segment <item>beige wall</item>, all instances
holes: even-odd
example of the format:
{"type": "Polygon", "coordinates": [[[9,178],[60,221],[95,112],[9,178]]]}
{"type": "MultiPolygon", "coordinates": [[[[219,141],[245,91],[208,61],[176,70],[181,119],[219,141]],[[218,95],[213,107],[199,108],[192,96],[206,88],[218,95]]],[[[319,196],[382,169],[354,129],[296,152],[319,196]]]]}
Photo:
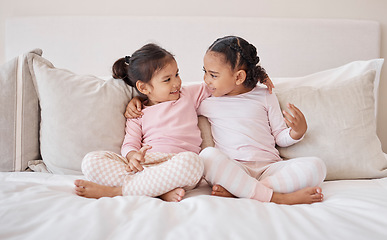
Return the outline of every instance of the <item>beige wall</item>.
{"type": "MultiPolygon", "coordinates": [[[[52,0],[0,0],[0,64],[5,62],[4,49],[4,39],[5,21],[7,17],[22,16],[59,15],[113,15],[180,16],[232,16],[255,17],[286,17],[309,18],[339,18],[375,20],[381,23],[382,31],[382,36],[381,57],[387,58],[387,1],[383,0],[296,0],[292,1],[280,0],[199,0],[192,1],[176,0],[145,0],[141,1],[125,0],[93,1],[95,0],[68,0],[64,1],[52,0]]],[[[380,86],[379,98],[378,125],[377,131],[383,145],[384,152],[387,152],[387,67],[385,63],[380,86]]]]}

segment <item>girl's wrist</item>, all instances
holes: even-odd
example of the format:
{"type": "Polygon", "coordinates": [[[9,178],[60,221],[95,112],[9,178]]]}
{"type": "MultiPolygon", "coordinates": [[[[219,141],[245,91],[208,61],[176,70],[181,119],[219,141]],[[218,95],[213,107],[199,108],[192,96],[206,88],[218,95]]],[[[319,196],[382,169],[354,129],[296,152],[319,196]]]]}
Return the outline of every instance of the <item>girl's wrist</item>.
{"type": "Polygon", "coordinates": [[[136,152],[137,151],[131,150],[133,151],[128,152],[126,156],[126,159],[129,161],[136,152]]]}
{"type": "Polygon", "coordinates": [[[289,133],[292,139],[297,140],[301,139],[304,134],[302,133],[303,134],[294,131],[292,128],[289,133]]]}

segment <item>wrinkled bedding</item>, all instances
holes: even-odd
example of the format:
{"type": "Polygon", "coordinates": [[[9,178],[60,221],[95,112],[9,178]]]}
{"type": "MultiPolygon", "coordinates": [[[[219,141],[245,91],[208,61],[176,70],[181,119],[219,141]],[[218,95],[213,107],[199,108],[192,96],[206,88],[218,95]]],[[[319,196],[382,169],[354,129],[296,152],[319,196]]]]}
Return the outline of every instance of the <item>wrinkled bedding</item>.
{"type": "Polygon", "coordinates": [[[23,172],[12,173],[0,173],[0,239],[299,239],[387,239],[387,178],[370,180],[345,180],[324,182],[322,186],[325,197],[323,202],[310,205],[279,205],[272,203],[262,203],[254,200],[225,198],[210,196],[210,188],[203,180],[198,188],[187,193],[185,198],[179,203],[165,202],[157,198],[131,196],[95,199],[89,199],[77,196],[73,190],[73,180],[83,177],[72,175],[55,175],[47,173],[23,172]]]}

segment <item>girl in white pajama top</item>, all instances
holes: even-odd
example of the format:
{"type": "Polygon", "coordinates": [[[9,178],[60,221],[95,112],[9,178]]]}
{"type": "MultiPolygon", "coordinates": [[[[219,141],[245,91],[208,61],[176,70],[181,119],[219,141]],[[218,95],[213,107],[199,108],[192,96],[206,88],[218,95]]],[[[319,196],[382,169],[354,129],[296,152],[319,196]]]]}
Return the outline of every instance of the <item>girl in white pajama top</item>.
{"type": "Polygon", "coordinates": [[[287,147],[301,140],[307,129],[306,121],[301,111],[292,104],[287,104],[291,113],[283,111],[284,119],[276,96],[264,88],[257,86],[257,82],[268,78],[265,70],[258,65],[259,58],[255,47],[240,37],[228,36],[216,40],[208,49],[204,58],[204,80],[212,92],[212,96],[204,100],[198,110],[199,114],[206,116],[210,120],[215,147],[206,148],[199,154],[205,163],[204,177],[213,186],[212,194],[218,196],[232,196],[255,199],[264,202],[272,202],[288,204],[311,203],[322,201],[323,197],[322,191],[319,186],[325,178],[326,168],[321,159],[314,157],[308,157],[286,160],[282,160],[275,146],[287,147]]]}

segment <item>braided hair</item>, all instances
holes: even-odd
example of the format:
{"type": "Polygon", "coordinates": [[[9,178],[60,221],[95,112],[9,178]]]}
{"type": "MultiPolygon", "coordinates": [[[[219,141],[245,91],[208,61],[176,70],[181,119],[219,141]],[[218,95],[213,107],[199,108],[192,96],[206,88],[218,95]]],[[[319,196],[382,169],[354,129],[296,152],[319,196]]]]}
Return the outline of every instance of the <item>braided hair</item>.
{"type": "Polygon", "coordinates": [[[266,82],[267,74],[264,68],[258,65],[260,59],[257,55],[257,51],[256,47],[249,43],[241,37],[233,36],[228,36],[217,39],[208,49],[207,52],[212,51],[216,52],[221,53],[225,56],[226,62],[230,64],[232,70],[241,69],[246,71],[246,79],[243,84],[247,88],[254,88],[258,82],[258,81],[262,83],[266,82]]]}

